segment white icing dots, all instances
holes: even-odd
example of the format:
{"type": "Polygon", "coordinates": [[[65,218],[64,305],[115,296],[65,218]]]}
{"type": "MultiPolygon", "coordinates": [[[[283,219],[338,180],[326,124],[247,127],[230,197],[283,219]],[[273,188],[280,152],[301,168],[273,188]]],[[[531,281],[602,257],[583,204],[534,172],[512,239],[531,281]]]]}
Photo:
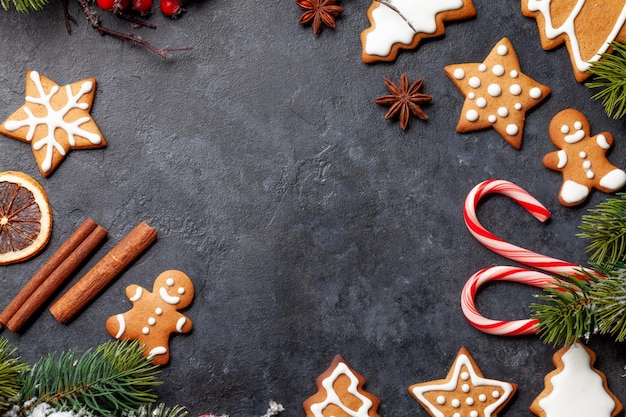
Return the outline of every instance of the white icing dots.
{"type": "Polygon", "coordinates": [[[469,415],[471,416],[469,417],[477,417],[479,416],[479,412],[475,410],[471,410],[469,415]]]}
{"type": "Polygon", "coordinates": [[[179,287],[177,291],[179,295],[181,295],[185,294],[185,288],[183,287],[179,287]]]}
{"type": "Polygon", "coordinates": [[[470,100],[473,100],[475,98],[475,94],[474,92],[470,92],[467,96],[470,100]]]}
{"type": "Polygon", "coordinates": [[[155,314],[158,315],[162,315],[163,313],[163,312],[162,308],[158,307],[155,310],[155,314]]]}
{"type": "Polygon", "coordinates": [[[569,126],[567,125],[562,125],[560,130],[562,134],[568,134],[570,131],[569,126]]]}
{"type": "Polygon", "coordinates": [[[495,123],[497,121],[497,117],[494,115],[489,115],[488,117],[488,121],[491,123],[495,123]]]}
{"type": "Polygon", "coordinates": [[[581,151],[579,154],[579,157],[584,159],[585,157],[586,159],[587,155],[585,151],[581,151]]]}
{"type": "Polygon", "coordinates": [[[484,64],[480,64],[478,68],[480,72],[486,72],[487,70],[487,66],[484,64]]]}
{"type": "Polygon", "coordinates": [[[487,396],[484,394],[480,394],[478,398],[480,402],[485,402],[487,400],[487,396]]]}
{"type": "Polygon", "coordinates": [[[499,107],[497,111],[499,116],[502,117],[507,117],[509,113],[508,109],[505,107],[499,107]]]}
{"type": "Polygon", "coordinates": [[[493,97],[497,97],[501,95],[502,91],[502,89],[499,84],[492,83],[494,84],[490,84],[487,89],[488,94],[493,97]]]}
{"type": "Polygon", "coordinates": [[[514,124],[510,124],[506,126],[506,133],[511,136],[517,135],[519,132],[519,128],[514,124]]]}
{"type": "Polygon", "coordinates": [[[467,372],[462,372],[460,376],[462,380],[466,380],[465,381],[469,379],[469,373],[467,372]]]}
{"type": "Polygon", "coordinates": [[[509,89],[509,91],[512,95],[517,96],[521,94],[522,90],[520,85],[518,84],[512,84],[509,89]]]}
{"type": "Polygon", "coordinates": [[[509,75],[510,75],[511,78],[518,78],[519,74],[520,73],[516,70],[511,70],[509,75]]]}
{"type": "Polygon", "coordinates": [[[148,324],[152,326],[154,326],[156,323],[156,319],[152,317],[148,318],[148,324]]]}
{"type": "Polygon", "coordinates": [[[467,111],[465,116],[468,121],[473,122],[477,121],[479,117],[479,113],[475,110],[472,109],[467,111]]]}
{"type": "Polygon", "coordinates": [[[535,99],[539,99],[542,97],[542,93],[540,88],[536,87],[532,87],[529,93],[529,94],[531,98],[535,99]]]}
{"type": "Polygon", "coordinates": [[[481,85],[481,81],[479,77],[473,76],[475,77],[471,77],[468,82],[469,86],[473,88],[479,88],[481,85]]]}
{"type": "Polygon", "coordinates": [[[582,122],[578,121],[577,120],[574,124],[574,128],[577,130],[582,130],[582,122]]]}
{"type": "Polygon", "coordinates": [[[476,105],[480,108],[485,108],[487,106],[487,102],[486,99],[481,97],[476,100],[476,105]]]}
{"type": "Polygon", "coordinates": [[[453,77],[458,80],[462,80],[465,76],[465,71],[461,68],[456,68],[453,73],[453,77]]]}
{"type": "Polygon", "coordinates": [[[444,405],[446,402],[446,398],[442,395],[441,395],[436,398],[436,402],[440,405],[444,405]]]}
{"type": "Polygon", "coordinates": [[[457,412],[453,414],[453,417],[462,417],[460,413],[457,412]]]}
{"type": "Polygon", "coordinates": [[[454,408],[459,408],[461,405],[461,401],[455,398],[451,402],[451,406],[454,408]]]}
{"type": "Polygon", "coordinates": [[[520,103],[515,103],[514,108],[514,109],[518,110],[518,111],[522,109],[522,104],[520,103]]]}
{"type": "Polygon", "coordinates": [[[498,45],[497,51],[498,55],[503,56],[507,55],[508,53],[508,47],[505,45],[500,45],[499,47],[498,45]]]}
{"type": "Polygon", "coordinates": [[[142,334],[147,335],[151,332],[150,331],[148,327],[143,327],[142,330],[142,334]]]}
{"type": "Polygon", "coordinates": [[[173,286],[175,282],[173,278],[167,278],[166,283],[166,285],[170,287],[173,286]]]}
{"type": "Polygon", "coordinates": [[[462,389],[463,392],[467,393],[470,391],[470,387],[469,384],[463,384],[461,389],[462,389]]]}
{"type": "Polygon", "coordinates": [[[492,393],[492,397],[497,399],[498,398],[500,397],[500,392],[496,390],[495,389],[492,393]]]}
{"type": "Polygon", "coordinates": [[[498,64],[492,68],[492,73],[497,76],[501,76],[504,75],[505,71],[504,67],[502,65],[498,64]]]}
{"type": "Polygon", "coordinates": [[[468,406],[472,406],[474,403],[474,399],[471,397],[467,397],[465,401],[468,406]]]}

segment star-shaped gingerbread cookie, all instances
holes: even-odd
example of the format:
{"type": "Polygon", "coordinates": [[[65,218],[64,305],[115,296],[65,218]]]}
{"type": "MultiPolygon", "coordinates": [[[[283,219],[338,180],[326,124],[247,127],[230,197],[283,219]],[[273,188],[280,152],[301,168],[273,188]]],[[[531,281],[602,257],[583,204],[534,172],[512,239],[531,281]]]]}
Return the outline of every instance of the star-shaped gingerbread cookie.
{"type": "Polygon", "coordinates": [[[519,61],[511,43],[507,38],[503,38],[492,50],[482,63],[470,63],[450,65],[445,67],[445,72],[465,97],[464,103],[456,130],[461,133],[479,130],[492,127],[512,146],[517,149],[521,147],[523,127],[527,111],[536,106],[548,96],[552,89],[539,83],[521,72],[519,61]]]}
{"type": "Polygon", "coordinates": [[[49,177],[59,165],[70,150],[100,148],[106,146],[106,142],[90,113],[96,89],[96,80],[91,78],[66,85],[62,87],[35,71],[28,71],[26,79],[25,103],[0,125],[0,133],[12,138],[30,143],[41,174],[45,177],[49,177]]]}
{"type": "Polygon", "coordinates": [[[496,417],[498,412],[505,406],[518,389],[516,384],[485,378],[466,348],[461,348],[450,371],[445,379],[415,384],[408,388],[410,393],[433,417],[441,417],[445,416],[454,417],[468,416],[475,417],[496,417]]]}

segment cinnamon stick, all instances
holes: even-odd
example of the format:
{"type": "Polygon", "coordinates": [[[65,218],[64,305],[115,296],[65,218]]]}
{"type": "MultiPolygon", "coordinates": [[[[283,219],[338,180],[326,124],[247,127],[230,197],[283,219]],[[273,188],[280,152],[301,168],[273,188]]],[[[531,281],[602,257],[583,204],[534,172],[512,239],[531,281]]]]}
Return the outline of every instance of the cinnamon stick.
{"type": "Polygon", "coordinates": [[[20,308],[42,284],[99,225],[88,217],[61,246],[38,271],[0,314],[0,323],[6,324],[20,308]]]}
{"type": "Polygon", "coordinates": [[[108,231],[98,224],[96,227],[66,258],[41,284],[21,306],[5,325],[10,331],[15,332],[19,331],[23,326],[42,306],[54,293],[60,286],[104,239],[108,231]]]}
{"type": "Polygon", "coordinates": [[[61,323],[65,324],[79,312],[123,270],[157,239],[157,230],[142,222],[134,229],[95,265],[74,285],[49,308],[51,314],[61,323]]]}

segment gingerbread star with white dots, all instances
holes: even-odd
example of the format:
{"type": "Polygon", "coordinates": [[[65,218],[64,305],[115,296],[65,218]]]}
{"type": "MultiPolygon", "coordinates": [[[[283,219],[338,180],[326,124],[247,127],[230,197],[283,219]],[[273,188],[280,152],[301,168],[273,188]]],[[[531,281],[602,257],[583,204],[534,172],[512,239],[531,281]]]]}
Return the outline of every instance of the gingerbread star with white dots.
{"type": "Polygon", "coordinates": [[[466,348],[461,348],[450,371],[445,379],[415,384],[408,388],[410,393],[433,417],[496,417],[498,412],[503,409],[518,389],[516,384],[485,378],[466,348]]]}
{"type": "Polygon", "coordinates": [[[522,135],[526,113],[545,99],[551,92],[550,88],[539,83],[521,72],[519,61],[511,43],[507,38],[503,38],[492,50],[482,63],[470,63],[450,65],[444,68],[446,74],[466,98],[464,103],[456,130],[460,133],[464,133],[493,127],[510,145],[517,149],[521,147],[522,135]]]}

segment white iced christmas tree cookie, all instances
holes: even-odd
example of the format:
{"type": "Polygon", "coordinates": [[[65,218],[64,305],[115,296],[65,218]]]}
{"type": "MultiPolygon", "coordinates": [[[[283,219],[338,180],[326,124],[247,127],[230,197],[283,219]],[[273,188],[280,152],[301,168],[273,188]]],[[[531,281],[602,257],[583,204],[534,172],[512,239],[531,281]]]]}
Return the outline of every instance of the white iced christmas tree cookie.
{"type": "Polygon", "coordinates": [[[533,402],[530,408],[533,413],[540,417],[609,417],[617,415],[623,409],[622,405],[615,395],[608,389],[606,377],[603,373],[593,367],[596,356],[594,352],[581,343],[577,342],[556,352],[553,359],[556,369],[545,376],[545,388],[533,402]]]}

